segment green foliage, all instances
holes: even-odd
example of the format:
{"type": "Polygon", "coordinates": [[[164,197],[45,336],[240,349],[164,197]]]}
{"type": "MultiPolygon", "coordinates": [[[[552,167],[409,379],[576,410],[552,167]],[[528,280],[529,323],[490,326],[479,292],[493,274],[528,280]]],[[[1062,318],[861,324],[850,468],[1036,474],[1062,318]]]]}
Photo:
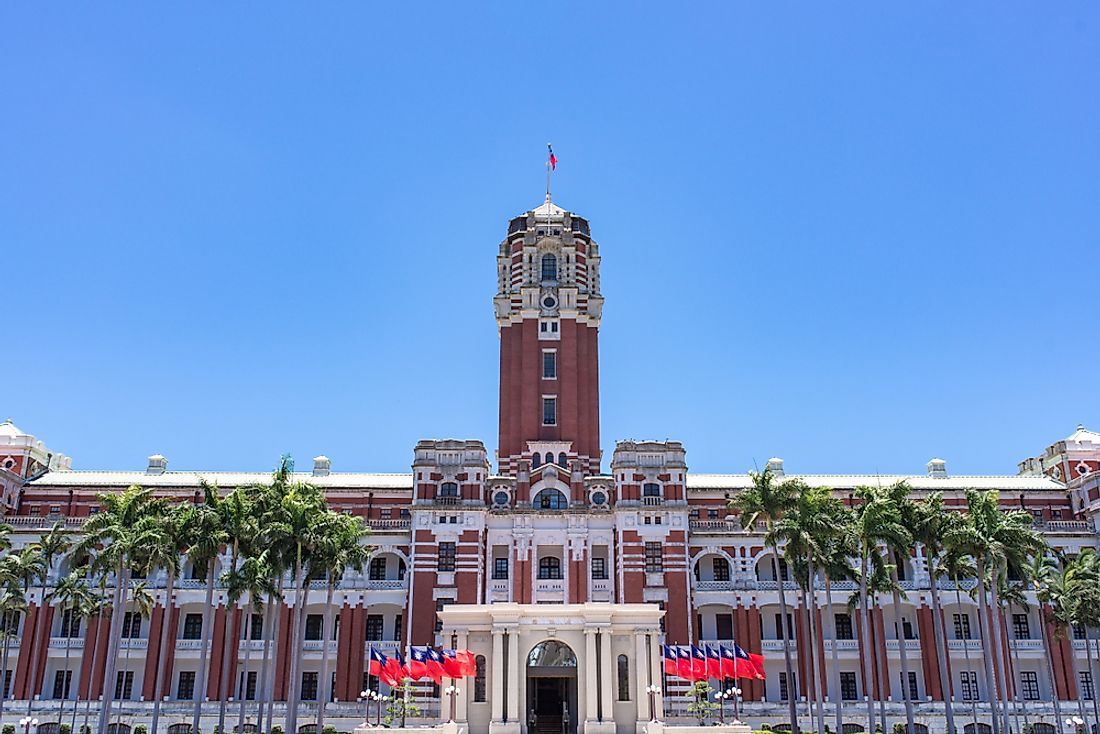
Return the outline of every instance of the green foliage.
{"type": "Polygon", "coordinates": [[[279,725],[275,725],[270,729],[270,734],[284,734],[283,727],[279,725]]]}
{"type": "Polygon", "coordinates": [[[322,729],[322,734],[337,734],[336,728],[332,725],[326,724],[322,729]]]}
{"type": "Polygon", "coordinates": [[[390,699],[383,721],[384,725],[389,726],[399,721],[401,726],[405,726],[407,718],[414,718],[420,716],[422,710],[416,705],[410,678],[405,678],[399,686],[393,688],[390,695],[390,699]]]}
{"type": "Polygon", "coordinates": [[[765,723],[761,725],[761,731],[765,731],[768,732],[773,731],[771,725],[766,723],[765,723]]]}
{"type": "Polygon", "coordinates": [[[705,680],[695,681],[685,695],[689,700],[687,708],[689,715],[698,719],[700,726],[718,710],[718,703],[711,700],[711,694],[715,689],[705,680]]]}
{"type": "Polygon", "coordinates": [[[892,728],[892,734],[906,734],[907,729],[905,724],[895,723],[892,728]]]}
{"type": "MultiPolygon", "coordinates": [[[[142,724],[137,724],[133,729],[133,734],[148,734],[148,728],[142,724]]],[[[64,734],[64,732],[61,733],[64,734]]]]}
{"type": "Polygon", "coordinates": [[[2,728],[2,734],[15,734],[15,726],[12,724],[4,724],[2,728]]]}
{"type": "Polygon", "coordinates": [[[91,734],[91,729],[90,725],[81,725],[80,732],[82,734],[91,734]]]}
{"type": "Polygon", "coordinates": [[[60,734],[71,734],[71,726],[68,724],[62,723],[59,728],[60,734]]]}

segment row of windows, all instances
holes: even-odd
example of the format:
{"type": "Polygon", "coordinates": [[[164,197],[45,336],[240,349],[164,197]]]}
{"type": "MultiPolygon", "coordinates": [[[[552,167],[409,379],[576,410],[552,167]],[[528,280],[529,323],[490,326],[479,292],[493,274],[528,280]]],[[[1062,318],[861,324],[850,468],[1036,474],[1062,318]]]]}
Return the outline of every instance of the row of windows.
{"type": "MultiPolygon", "coordinates": [[[[554,463],[563,468],[568,468],[568,461],[567,456],[564,452],[558,453],[556,463],[553,452],[547,452],[545,459],[545,463],[554,463]]],[[[532,456],[532,469],[537,468],[543,464],[544,459],[540,452],[535,452],[532,456]]]]}
{"type": "MultiPolygon", "coordinates": [[[[539,560],[538,579],[561,579],[561,560],[555,557],[545,557],[539,560]]],[[[606,580],[608,576],[606,559],[601,557],[591,558],[590,567],[592,580],[606,580]]],[[[509,578],[509,558],[494,558],[492,578],[496,580],[505,580],[509,578]]]]}

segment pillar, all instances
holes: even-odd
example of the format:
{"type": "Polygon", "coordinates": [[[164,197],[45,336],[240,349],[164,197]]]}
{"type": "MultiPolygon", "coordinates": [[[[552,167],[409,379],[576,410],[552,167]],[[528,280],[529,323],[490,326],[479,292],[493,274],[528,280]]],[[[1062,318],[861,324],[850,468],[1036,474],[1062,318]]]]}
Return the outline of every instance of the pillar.
{"type": "Polygon", "coordinates": [[[596,648],[595,629],[587,627],[584,631],[585,643],[585,665],[583,669],[585,692],[585,721],[603,720],[602,711],[598,710],[597,697],[598,693],[596,673],[596,660],[597,653],[596,648]]]}
{"type": "Polygon", "coordinates": [[[603,673],[601,684],[602,709],[606,721],[614,721],[613,699],[616,671],[611,652],[611,636],[609,631],[603,631],[600,635],[600,651],[601,669],[603,673]]]}
{"type": "Polygon", "coordinates": [[[504,696],[500,695],[503,691],[504,676],[503,671],[503,632],[493,629],[492,636],[492,667],[487,682],[493,695],[489,696],[492,703],[492,721],[503,721],[504,717],[503,702],[504,696]]]}
{"type": "Polygon", "coordinates": [[[519,655],[520,643],[520,637],[518,629],[512,631],[509,636],[508,653],[508,674],[507,678],[508,692],[507,704],[508,714],[508,721],[516,723],[523,724],[519,706],[520,692],[520,685],[523,678],[519,655]]]}
{"type": "MultiPolygon", "coordinates": [[[[456,707],[456,721],[462,723],[466,722],[468,717],[468,702],[472,699],[474,678],[471,677],[459,680],[454,680],[453,684],[460,687],[461,691],[457,698],[456,707]]],[[[460,631],[457,635],[456,650],[464,650],[468,649],[468,633],[460,631]]]]}
{"type": "MultiPolygon", "coordinates": [[[[645,692],[648,682],[646,646],[646,635],[641,632],[635,632],[635,662],[634,666],[635,678],[635,697],[637,714],[636,721],[648,721],[648,698],[645,692]]],[[[615,672],[617,676],[617,666],[615,672]]]]}

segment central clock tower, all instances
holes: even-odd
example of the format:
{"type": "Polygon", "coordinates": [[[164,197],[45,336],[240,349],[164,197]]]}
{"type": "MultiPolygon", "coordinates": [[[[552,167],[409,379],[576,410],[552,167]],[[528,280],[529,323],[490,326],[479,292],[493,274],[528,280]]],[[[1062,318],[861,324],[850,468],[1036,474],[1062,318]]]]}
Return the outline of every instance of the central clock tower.
{"type": "Polygon", "coordinates": [[[494,302],[500,337],[500,379],[498,464],[500,474],[515,474],[523,461],[535,468],[546,463],[591,474],[600,472],[598,373],[598,335],[603,303],[600,293],[598,245],[591,239],[588,220],[553,204],[549,196],[542,205],[511,220],[498,254],[498,289],[494,302]]]}

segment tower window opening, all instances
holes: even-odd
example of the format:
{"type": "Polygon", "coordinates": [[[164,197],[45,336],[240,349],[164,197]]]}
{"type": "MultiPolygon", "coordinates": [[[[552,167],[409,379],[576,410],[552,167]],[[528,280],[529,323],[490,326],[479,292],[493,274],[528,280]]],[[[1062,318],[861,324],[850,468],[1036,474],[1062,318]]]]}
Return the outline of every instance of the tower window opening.
{"type": "Polygon", "coordinates": [[[541,455],[539,452],[535,452],[532,457],[532,469],[538,468],[542,462],[541,455]]]}
{"type": "Polygon", "coordinates": [[[556,352],[552,351],[543,351],[543,372],[542,377],[545,379],[556,379],[557,375],[556,368],[556,352]]]}
{"type": "Polygon", "coordinates": [[[541,260],[541,281],[556,281],[558,278],[558,270],[557,257],[551,254],[545,254],[541,260]]]}
{"type": "Polygon", "coordinates": [[[556,398],[552,397],[543,397],[543,425],[557,425],[556,414],[556,398]]]}
{"type": "Polygon", "coordinates": [[[440,486],[439,495],[441,497],[458,497],[458,484],[454,482],[445,482],[440,486]]]}
{"type": "Polygon", "coordinates": [[[567,468],[567,458],[565,452],[561,452],[558,454],[558,458],[557,462],[559,466],[563,468],[567,468]]]}
{"type": "Polygon", "coordinates": [[[548,580],[562,579],[561,561],[558,557],[549,556],[539,559],[538,578],[548,580]]]}
{"type": "Polygon", "coordinates": [[[555,489],[544,489],[537,494],[534,499],[533,505],[536,509],[553,510],[562,510],[568,508],[568,501],[563,493],[555,489]]]}

